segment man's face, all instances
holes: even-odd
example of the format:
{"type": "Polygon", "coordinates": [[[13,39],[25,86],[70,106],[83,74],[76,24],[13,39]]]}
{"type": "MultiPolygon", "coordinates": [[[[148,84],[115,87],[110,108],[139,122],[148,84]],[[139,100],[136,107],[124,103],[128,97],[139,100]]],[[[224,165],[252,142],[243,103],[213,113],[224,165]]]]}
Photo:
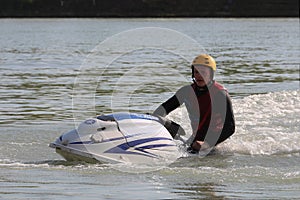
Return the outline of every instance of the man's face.
{"type": "Polygon", "coordinates": [[[194,76],[196,84],[200,87],[203,87],[207,85],[211,80],[211,69],[209,67],[203,66],[194,66],[194,76]]]}

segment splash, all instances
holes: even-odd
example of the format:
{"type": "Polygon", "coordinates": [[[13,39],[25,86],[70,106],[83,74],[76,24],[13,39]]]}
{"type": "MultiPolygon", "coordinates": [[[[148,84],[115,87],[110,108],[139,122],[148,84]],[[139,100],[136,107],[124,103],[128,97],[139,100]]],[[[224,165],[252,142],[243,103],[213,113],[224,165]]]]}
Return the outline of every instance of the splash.
{"type": "Polygon", "coordinates": [[[237,132],[232,136],[233,137],[221,146],[221,149],[237,153],[256,155],[262,155],[287,154],[300,153],[300,149],[299,145],[300,139],[299,135],[300,133],[300,90],[294,91],[285,91],[263,94],[249,96],[242,99],[237,99],[233,100],[233,105],[235,113],[237,132]]]}

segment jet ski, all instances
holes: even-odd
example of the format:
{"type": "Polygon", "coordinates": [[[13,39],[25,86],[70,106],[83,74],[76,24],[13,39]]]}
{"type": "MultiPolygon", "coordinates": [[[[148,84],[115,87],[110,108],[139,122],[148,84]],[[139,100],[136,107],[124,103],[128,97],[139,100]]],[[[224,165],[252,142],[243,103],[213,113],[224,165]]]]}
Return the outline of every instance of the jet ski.
{"type": "Polygon", "coordinates": [[[154,116],[149,114],[125,113],[115,113],[103,115],[88,119],[80,123],[78,127],[63,134],[48,146],[56,149],[56,152],[68,161],[83,161],[91,163],[129,163],[144,164],[156,162],[171,162],[175,160],[179,157],[179,150],[175,140],[179,135],[184,135],[183,129],[177,124],[169,120],[166,120],[158,116],[154,116]]]}

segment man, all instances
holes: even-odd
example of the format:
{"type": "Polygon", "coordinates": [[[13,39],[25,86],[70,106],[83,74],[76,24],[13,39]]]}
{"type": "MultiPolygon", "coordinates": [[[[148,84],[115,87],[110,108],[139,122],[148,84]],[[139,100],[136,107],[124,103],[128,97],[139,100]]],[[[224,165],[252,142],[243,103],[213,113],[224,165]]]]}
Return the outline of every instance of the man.
{"type": "Polygon", "coordinates": [[[216,62],[212,57],[206,54],[201,54],[194,59],[192,63],[192,74],[193,84],[181,87],[176,93],[176,94],[162,104],[154,111],[153,115],[165,116],[178,107],[183,104],[186,106],[189,116],[193,133],[192,143],[189,149],[192,152],[196,152],[215,146],[229,138],[235,131],[235,122],[232,107],[230,96],[224,87],[213,79],[216,68],[216,62]]]}

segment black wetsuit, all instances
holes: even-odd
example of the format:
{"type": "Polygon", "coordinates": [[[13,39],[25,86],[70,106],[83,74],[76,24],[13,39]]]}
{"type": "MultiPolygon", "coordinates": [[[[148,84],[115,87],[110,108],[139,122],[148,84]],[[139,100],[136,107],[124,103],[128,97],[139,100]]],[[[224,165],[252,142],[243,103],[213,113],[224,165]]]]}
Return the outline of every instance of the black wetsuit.
{"type": "Polygon", "coordinates": [[[194,83],[190,85],[184,86],[177,91],[175,95],[162,104],[154,111],[153,115],[165,116],[178,107],[184,103],[187,109],[191,123],[192,129],[193,129],[194,141],[206,141],[210,146],[214,146],[222,142],[231,136],[235,131],[235,122],[233,113],[231,100],[229,95],[224,87],[218,83],[213,81],[207,87],[201,88],[194,83]]]}

